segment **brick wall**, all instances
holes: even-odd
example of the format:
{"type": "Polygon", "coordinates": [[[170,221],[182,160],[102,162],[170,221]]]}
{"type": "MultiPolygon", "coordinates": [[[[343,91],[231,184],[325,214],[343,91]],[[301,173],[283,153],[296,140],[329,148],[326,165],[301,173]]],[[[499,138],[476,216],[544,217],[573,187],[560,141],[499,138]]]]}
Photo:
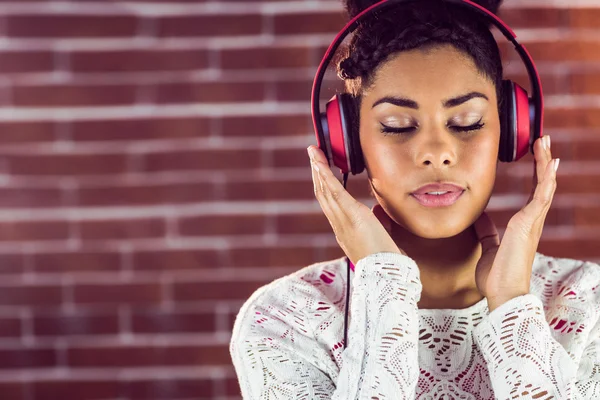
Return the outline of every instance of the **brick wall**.
{"type": "MultiPolygon", "coordinates": [[[[344,21],[339,0],[257,1],[14,1],[0,1],[0,282],[0,398],[20,400],[65,399],[240,399],[239,390],[227,349],[232,323],[240,305],[257,287],[311,263],[343,256],[314,196],[305,148],[315,141],[309,114],[310,87],[320,56],[344,21]]],[[[600,2],[556,1],[551,9],[546,2],[507,0],[502,15],[530,50],[540,70],[546,95],[546,133],[553,136],[553,154],[561,159],[556,197],[548,216],[539,252],[555,256],[600,261],[600,39],[600,2]]],[[[525,204],[531,185],[532,156],[520,163],[500,166],[496,190],[489,209],[501,232],[509,218],[525,204]]],[[[507,76],[528,85],[515,53],[504,48],[507,76]]],[[[371,206],[364,174],[349,179],[349,192],[371,206]]]]}

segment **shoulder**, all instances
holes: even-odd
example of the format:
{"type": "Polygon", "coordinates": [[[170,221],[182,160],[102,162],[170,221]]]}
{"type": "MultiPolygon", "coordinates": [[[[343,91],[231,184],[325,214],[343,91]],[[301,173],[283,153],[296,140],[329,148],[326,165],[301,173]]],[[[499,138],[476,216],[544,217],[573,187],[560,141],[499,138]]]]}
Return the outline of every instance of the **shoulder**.
{"type": "Polygon", "coordinates": [[[337,259],[320,262],[307,266],[295,272],[277,279],[256,289],[240,308],[236,319],[236,323],[252,324],[261,319],[259,315],[274,314],[274,309],[287,311],[277,314],[283,321],[296,321],[299,314],[303,313],[309,318],[323,314],[327,308],[339,302],[342,294],[345,294],[346,274],[345,257],[337,259]]]}
{"type": "Polygon", "coordinates": [[[345,257],[338,259],[316,263],[303,268],[293,273],[277,279],[259,288],[244,302],[235,319],[230,344],[230,352],[235,361],[250,357],[249,362],[253,361],[253,354],[261,353],[264,358],[275,349],[293,353],[297,357],[301,357],[332,376],[337,374],[337,365],[342,349],[335,344],[339,341],[337,325],[339,315],[345,308],[345,295],[347,275],[345,257]]]}
{"type": "Polygon", "coordinates": [[[597,262],[577,259],[557,257],[536,253],[535,263],[532,270],[531,291],[535,293],[542,301],[550,319],[552,314],[557,314],[571,313],[580,315],[582,320],[597,321],[600,316],[600,266],[597,262]]]}

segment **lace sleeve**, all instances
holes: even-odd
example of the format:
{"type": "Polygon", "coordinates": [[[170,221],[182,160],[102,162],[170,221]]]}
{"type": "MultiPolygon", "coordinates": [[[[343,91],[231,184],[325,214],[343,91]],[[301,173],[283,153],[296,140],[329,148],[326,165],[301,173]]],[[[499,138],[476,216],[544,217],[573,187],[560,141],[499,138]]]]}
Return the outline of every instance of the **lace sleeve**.
{"type": "MultiPolygon", "coordinates": [[[[564,301],[565,296],[573,297],[575,292],[568,290],[559,292],[559,297],[554,303],[555,317],[549,324],[546,320],[542,301],[532,293],[514,298],[500,306],[488,315],[474,330],[475,339],[487,363],[491,382],[497,399],[566,399],[579,400],[600,398],[600,326],[598,322],[598,304],[595,300],[579,301],[577,307],[567,306],[564,301]],[[554,337],[551,329],[566,338],[565,343],[576,342],[585,343],[583,354],[570,354],[554,337]],[[581,316],[585,315],[590,324],[579,324],[569,323],[569,313],[576,313],[578,317],[570,320],[582,320],[581,316]]],[[[587,276],[589,288],[599,286],[597,271],[591,276],[587,276]]]]}
{"type": "Polygon", "coordinates": [[[418,334],[419,320],[417,310],[422,288],[418,267],[414,260],[401,254],[384,252],[368,256],[357,262],[353,282],[353,291],[350,302],[351,318],[348,335],[349,345],[342,355],[344,368],[340,371],[339,381],[341,386],[350,388],[347,398],[374,399],[414,399],[419,372],[418,363],[418,334]]]}
{"type": "Polygon", "coordinates": [[[365,399],[413,399],[419,373],[417,352],[418,328],[417,304],[421,291],[417,265],[411,258],[396,253],[377,253],[364,258],[357,263],[350,302],[349,345],[342,354],[339,372],[328,353],[314,337],[310,317],[315,304],[323,304],[317,293],[307,285],[297,283],[278,291],[261,291],[256,293],[245,303],[236,319],[230,345],[230,352],[244,399],[332,399],[336,400],[365,399]]]}

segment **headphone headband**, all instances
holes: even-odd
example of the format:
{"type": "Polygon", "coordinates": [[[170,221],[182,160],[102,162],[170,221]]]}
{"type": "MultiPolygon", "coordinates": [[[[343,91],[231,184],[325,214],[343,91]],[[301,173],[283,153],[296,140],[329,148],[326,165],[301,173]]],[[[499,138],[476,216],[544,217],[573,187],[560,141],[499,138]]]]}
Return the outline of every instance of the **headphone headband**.
{"type": "MultiPolygon", "coordinates": [[[[532,154],[534,140],[540,136],[543,129],[543,114],[544,110],[542,88],[539,74],[527,49],[517,41],[515,33],[496,15],[483,7],[469,0],[442,0],[447,3],[451,3],[472,10],[497,27],[500,31],[514,46],[526,67],[531,85],[532,93],[529,112],[534,135],[530,137],[529,144],[532,154]]],[[[372,12],[379,11],[396,4],[416,2],[420,0],[383,0],[370,6],[351,19],[337,35],[328,48],[317,70],[313,83],[311,95],[311,112],[314,129],[317,134],[320,149],[325,141],[322,123],[320,115],[320,106],[319,95],[323,78],[327,68],[336,51],[347,35],[353,32],[366,17],[372,12]]],[[[328,162],[330,162],[328,153],[325,148],[324,153],[328,162]]]]}

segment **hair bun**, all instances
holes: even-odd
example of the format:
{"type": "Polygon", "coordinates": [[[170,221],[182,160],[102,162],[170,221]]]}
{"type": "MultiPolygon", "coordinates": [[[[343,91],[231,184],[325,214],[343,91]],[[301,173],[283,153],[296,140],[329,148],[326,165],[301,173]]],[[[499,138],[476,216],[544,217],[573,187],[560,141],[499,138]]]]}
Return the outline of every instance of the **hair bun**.
{"type": "MultiPolygon", "coordinates": [[[[361,12],[371,6],[379,2],[381,0],[343,0],[345,9],[349,17],[353,18],[361,12]]],[[[503,1],[504,0],[473,0],[475,3],[480,5],[495,14],[497,14],[499,8],[503,1]]]]}

